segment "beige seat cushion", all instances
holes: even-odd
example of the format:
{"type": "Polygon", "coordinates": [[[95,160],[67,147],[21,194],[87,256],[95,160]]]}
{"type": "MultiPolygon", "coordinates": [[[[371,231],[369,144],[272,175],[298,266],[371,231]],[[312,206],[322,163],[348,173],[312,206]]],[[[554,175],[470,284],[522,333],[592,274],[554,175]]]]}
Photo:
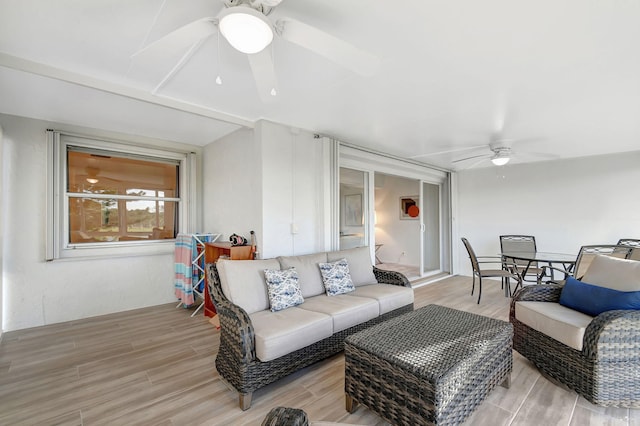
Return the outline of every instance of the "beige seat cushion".
{"type": "Polygon", "coordinates": [[[610,256],[603,255],[599,255],[594,258],[581,281],[591,284],[609,288],[620,291],[640,291],[640,262],[634,260],[622,259],[610,256]]]}
{"type": "Polygon", "coordinates": [[[325,293],[322,277],[318,264],[327,262],[327,253],[319,253],[300,256],[282,256],[277,258],[280,263],[281,269],[295,268],[298,274],[301,291],[304,298],[320,295],[325,293]]]}
{"type": "Polygon", "coordinates": [[[301,309],[297,307],[292,307],[275,313],[268,310],[256,312],[250,315],[255,334],[256,355],[258,359],[264,362],[272,360],[307,346],[331,336],[333,332],[333,319],[328,315],[301,309]]]}
{"type": "Polygon", "coordinates": [[[320,295],[306,299],[303,304],[298,306],[301,309],[330,315],[333,320],[333,332],[335,333],[377,317],[379,316],[379,305],[377,300],[371,298],[357,297],[345,294],[333,296],[320,295]]]}
{"type": "Polygon", "coordinates": [[[350,275],[355,286],[373,284],[377,283],[373,270],[372,262],[369,247],[360,247],[351,249],[329,252],[327,254],[327,262],[333,262],[344,258],[348,261],[350,275]]]}
{"type": "Polygon", "coordinates": [[[253,260],[236,260],[220,259],[216,264],[219,274],[223,293],[231,302],[241,307],[249,314],[271,308],[270,306],[264,273],[264,269],[280,269],[280,265],[277,259],[253,260]]]}
{"type": "Polygon", "coordinates": [[[515,303],[515,315],[516,319],[530,327],[574,349],[581,351],[583,346],[583,339],[586,328],[594,318],[582,313],[553,302],[519,301],[515,303]]]}
{"type": "Polygon", "coordinates": [[[352,296],[368,297],[378,300],[380,312],[381,315],[399,308],[410,304],[414,302],[414,292],[412,288],[386,284],[372,284],[357,287],[355,291],[348,293],[352,296]]]}

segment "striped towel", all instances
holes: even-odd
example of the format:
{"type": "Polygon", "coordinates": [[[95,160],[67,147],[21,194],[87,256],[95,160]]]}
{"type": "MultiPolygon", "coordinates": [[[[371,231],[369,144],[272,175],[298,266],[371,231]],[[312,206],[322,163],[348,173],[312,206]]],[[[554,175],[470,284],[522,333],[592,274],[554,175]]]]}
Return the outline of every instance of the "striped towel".
{"type": "Polygon", "coordinates": [[[192,256],[196,245],[194,239],[191,234],[178,234],[175,243],[175,280],[174,284],[176,297],[181,300],[185,307],[192,305],[194,302],[194,297],[192,281],[193,277],[192,256]]]}

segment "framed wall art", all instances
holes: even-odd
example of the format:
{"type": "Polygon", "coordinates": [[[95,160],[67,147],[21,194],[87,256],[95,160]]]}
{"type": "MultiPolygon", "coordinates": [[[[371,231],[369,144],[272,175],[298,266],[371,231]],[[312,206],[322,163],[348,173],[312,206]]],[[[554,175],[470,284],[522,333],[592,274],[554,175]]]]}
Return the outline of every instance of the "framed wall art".
{"type": "Polygon", "coordinates": [[[400,197],[400,220],[417,220],[420,212],[419,207],[419,196],[404,196],[400,197]]]}
{"type": "Polygon", "coordinates": [[[345,226],[362,226],[363,224],[362,194],[350,194],[345,196],[344,206],[345,222],[345,226]]]}

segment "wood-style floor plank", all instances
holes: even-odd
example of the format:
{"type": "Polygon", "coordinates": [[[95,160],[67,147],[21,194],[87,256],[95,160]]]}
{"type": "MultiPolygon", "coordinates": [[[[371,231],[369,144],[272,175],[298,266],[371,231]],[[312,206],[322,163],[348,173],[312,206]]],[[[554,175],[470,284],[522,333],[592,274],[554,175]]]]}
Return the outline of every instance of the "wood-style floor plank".
{"type": "MultiPolygon", "coordinates": [[[[251,409],[243,412],[238,407],[236,394],[217,374],[214,363],[219,344],[219,334],[203,315],[191,316],[192,310],[169,304],[133,311],[6,333],[0,346],[0,424],[15,425],[259,425],[270,408],[280,405],[303,408],[312,420],[337,421],[352,424],[384,426],[389,424],[362,405],[351,415],[344,408],[344,355],[339,354],[308,367],[255,392],[251,409]]],[[[582,425],[587,424],[640,425],[640,410],[596,407],[571,392],[545,379],[529,361],[514,352],[514,367],[510,389],[498,387],[467,421],[466,425],[582,425]]],[[[434,303],[508,321],[509,298],[505,298],[499,282],[485,282],[481,304],[476,304],[477,295],[471,296],[471,279],[467,277],[453,277],[415,288],[416,308],[434,303]]]]}

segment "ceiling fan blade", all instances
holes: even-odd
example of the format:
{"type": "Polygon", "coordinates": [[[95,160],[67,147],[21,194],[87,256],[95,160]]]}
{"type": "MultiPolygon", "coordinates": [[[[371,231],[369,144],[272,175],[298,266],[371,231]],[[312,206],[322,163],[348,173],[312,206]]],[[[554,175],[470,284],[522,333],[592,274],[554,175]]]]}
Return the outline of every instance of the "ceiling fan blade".
{"type": "Polygon", "coordinates": [[[278,34],[284,39],[323,56],[332,61],[363,76],[372,76],[376,71],[380,62],[377,57],[327,33],[299,21],[289,18],[282,18],[277,21],[275,27],[278,34]]]}
{"type": "Polygon", "coordinates": [[[186,63],[200,47],[208,37],[217,32],[217,18],[208,17],[194,21],[179,28],[141,49],[131,55],[132,60],[138,65],[137,74],[144,75],[146,81],[152,81],[154,85],[160,80],[153,90],[154,93],[167,83],[186,63]]]}
{"type": "Polygon", "coordinates": [[[431,153],[421,154],[409,157],[410,158],[416,158],[428,156],[433,156],[447,154],[452,153],[469,150],[483,148],[487,148],[487,144],[482,144],[484,145],[480,145],[464,147],[448,150],[431,153]]]}
{"type": "Polygon", "coordinates": [[[267,48],[256,54],[248,54],[249,63],[255,80],[258,92],[263,102],[267,103],[275,101],[277,94],[277,81],[275,73],[271,49],[267,48]]]}
{"type": "Polygon", "coordinates": [[[208,37],[217,31],[217,18],[207,17],[192,22],[181,27],[173,31],[132,54],[132,58],[150,55],[155,57],[160,56],[164,56],[172,52],[183,52],[196,43],[208,37]]]}
{"type": "Polygon", "coordinates": [[[491,154],[481,154],[483,155],[478,155],[464,158],[452,161],[453,164],[473,159],[480,158],[487,158],[491,157],[491,154]]]}
{"type": "Polygon", "coordinates": [[[464,169],[470,169],[474,168],[480,164],[488,160],[490,158],[488,157],[486,158],[484,158],[478,161],[474,162],[469,165],[465,167],[462,168],[464,169]]]}

